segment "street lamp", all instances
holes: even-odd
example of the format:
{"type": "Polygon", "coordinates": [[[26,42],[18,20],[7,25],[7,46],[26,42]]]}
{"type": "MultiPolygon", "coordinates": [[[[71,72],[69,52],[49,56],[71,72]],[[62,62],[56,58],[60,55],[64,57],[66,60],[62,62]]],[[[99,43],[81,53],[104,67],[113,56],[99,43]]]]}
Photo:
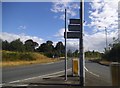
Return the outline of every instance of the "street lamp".
{"type": "MultiPolygon", "coordinates": [[[[105,29],[106,41],[106,47],[105,52],[108,48],[108,44],[107,35],[107,29],[108,28],[104,27],[105,29]]],[[[97,26],[100,28],[101,28],[101,26],[97,26]]]]}

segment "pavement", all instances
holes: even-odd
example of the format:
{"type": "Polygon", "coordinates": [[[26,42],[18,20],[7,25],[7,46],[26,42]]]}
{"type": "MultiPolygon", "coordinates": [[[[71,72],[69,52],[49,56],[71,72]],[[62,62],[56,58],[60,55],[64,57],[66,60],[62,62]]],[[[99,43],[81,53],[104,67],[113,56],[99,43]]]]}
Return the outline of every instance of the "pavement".
{"type": "MultiPolygon", "coordinates": [[[[63,67],[64,62],[59,62],[57,63],[45,65],[32,66],[30,67],[35,67],[39,68],[36,70],[40,70],[39,66],[44,67],[42,68],[47,68],[48,69],[44,71],[46,72],[41,75],[39,76],[38,76],[25,79],[13,81],[3,84],[3,88],[46,88],[51,87],[51,88],[55,87],[66,88],[70,87],[71,88],[78,88],[76,87],[80,88],[81,87],[80,82],[80,80],[78,76],[72,76],[72,69],[70,64],[69,65],[69,67],[67,71],[68,75],[68,79],[67,81],[63,80],[65,79],[64,74],[64,70],[62,70],[63,69],[65,69],[60,67],[63,67]],[[56,68],[56,71],[51,73],[49,72],[54,71],[54,68],[56,68]],[[47,70],[48,74],[46,74],[46,73],[47,70]],[[55,67],[58,66],[57,68],[55,67]],[[60,70],[61,68],[61,71],[60,70]]],[[[86,61],[85,74],[85,87],[94,87],[92,86],[96,87],[100,86],[100,88],[102,87],[115,88],[120,88],[120,87],[113,87],[112,84],[110,74],[110,70],[109,66],[106,66],[100,65],[97,63],[93,63],[89,61],[86,61]]],[[[43,72],[44,69],[42,69],[43,72]]],[[[70,62],[68,63],[72,63],[70,62]]],[[[21,70],[21,67],[20,68],[21,70]]],[[[14,70],[13,71],[14,73],[14,70]]],[[[4,76],[5,78],[5,75],[4,76]]]]}
{"type": "MultiPolygon", "coordinates": [[[[40,77],[32,79],[24,80],[8,84],[3,86],[3,88],[10,88],[12,86],[14,88],[14,87],[19,88],[37,88],[35,87],[40,88],[44,88],[53,87],[51,88],[55,87],[66,88],[72,87],[70,88],[76,88],[81,87],[80,80],[79,81],[79,76],[73,76],[70,69],[69,71],[68,69],[68,74],[67,78],[68,78],[66,82],[65,79],[63,71],[62,73],[57,73],[52,75],[40,77]]],[[[85,74],[86,74],[85,81],[85,87],[92,86],[90,87],[95,86],[97,87],[98,86],[103,86],[110,87],[111,85],[111,84],[103,80],[99,77],[97,77],[94,75],[86,71],[85,74]]],[[[119,87],[114,87],[117,88],[119,87]]]]}

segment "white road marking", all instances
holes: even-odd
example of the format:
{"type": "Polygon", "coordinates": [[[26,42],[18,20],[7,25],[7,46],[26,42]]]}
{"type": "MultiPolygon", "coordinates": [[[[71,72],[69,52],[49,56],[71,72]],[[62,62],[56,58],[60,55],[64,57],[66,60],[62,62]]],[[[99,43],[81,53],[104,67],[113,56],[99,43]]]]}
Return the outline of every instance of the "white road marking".
{"type": "MultiPolygon", "coordinates": [[[[28,78],[26,79],[19,80],[8,82],[10,83],[14,83],[22,81],[31,80],[38,78],[49,77],[56,77],[56,76],[52,76],[52,75],[59,74],[65,72],[63,71],[65,70],[53,73],[40,76],[28,78]]],[[[71,68],[66,71],[69,71],[73,68],[71,68]]],[[[56,75],[58,76],[62,76],[60,75],[56,75]]]]}
{"type": "Polygon", "coordinates": [[[85,67],[84,67],[86,71],[97,77],[101,77],[100,76],[90,71],[85,67]]]}

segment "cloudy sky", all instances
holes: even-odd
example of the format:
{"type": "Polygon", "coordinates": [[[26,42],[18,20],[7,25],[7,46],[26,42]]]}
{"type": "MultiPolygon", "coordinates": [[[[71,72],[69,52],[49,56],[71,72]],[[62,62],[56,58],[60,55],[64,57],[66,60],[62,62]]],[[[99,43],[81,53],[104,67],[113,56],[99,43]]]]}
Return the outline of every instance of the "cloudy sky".
{"type": "MultiPolygon", "coordinates": [[[[2,5],[2,32],[0,32],[0,38],[4,40],[11,41],[20,38],[23,42],[28,39],[32,39],[40,44],[47,41],[48,40],[50,40],[54,42],[54,46],[58,41],[60,41],[64,42],[64,9],[67,8],[67,15],[68,25],[69,23],[69,19],[72,18],[79,18],[79,2],[69,2],[75,0],[66,0],[66,2],[62,2],[65,0],[51,0],[51,2],[47,0],[45,1],[47,2],[40,2],[42,0],[39,0],[39,2],[6,2],[8,1],[3,0],[2,5]],[[58,2],[53,2],[56,1],[58,2]]],[[[110,1],[112,0],[89,0],[89,2],[85,2],[84,5],[84,21],[85,19],[84,28],[84,46],[85,50],[94,50],[98,51],[103,52],[106,45],[105,44],[105,27],[107,30],[107,34],[108,44],[113,42],[113,37],[118,38],[118,0],[110,1]]],[[[69,39],[68,38],[67,43],[68,48],[74,49],[78,49],[78,45],[79,43],[77,39],[69,39]]]]}

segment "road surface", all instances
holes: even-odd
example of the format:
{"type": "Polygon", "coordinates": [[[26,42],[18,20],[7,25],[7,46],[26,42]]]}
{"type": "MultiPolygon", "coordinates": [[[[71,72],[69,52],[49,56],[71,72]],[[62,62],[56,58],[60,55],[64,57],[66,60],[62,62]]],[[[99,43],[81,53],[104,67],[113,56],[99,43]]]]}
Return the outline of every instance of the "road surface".
{"type": "Polygon", "coordinates": [[[97,86],[112,86],[112,85],[111,81],[112,83],[111,76],[110,67],[109,66],[101,65],[100,64],[89,61],[86,61],[85,65],[88,71],[88,75],[87,73],[86,76],[87,81],[91,83],[90,80],[91,82],[93,78],[94,79],[93,83],[94,82],[93,84],[88,84],[90,83],[86,84],[89,86],[90,85],[94,86],[92,85],[97,86]],[[99,81],[96,81],[97,80],[99,81]]]}
{"type": "MultiPolygon", "coordinates": [[[[58,62],[49,64],[41,64],[41,65],[39,64],[27,66],[12,67],[8,68],[3,68],[2,73],[3,71],[3,74],[2,79],[3,83],[8,83],[13,81],[26,79],[28,78],[35,77],[47,74],[55,73],[56,72],[63,71],[64,69],[64,61],[62,61],[58,62]]],[[[91,77],[90,79],[88,78],[88,80],[92,80],[93,77],[100,80],[101,81],[103,81],[109,84],[111,84],[111,81],[110,70],[109,66],[100,65],[100,64],[89,61],[87,61],[85,62],[86,70],[88,71],[85,71],[89,73],[87,74],[90,75],[91,73],[91,77]]],[[[72,66],[72,61],[70,60],[68,60],[68,68],[69,70],[72,66]]],[[[89,76],[85,76],[87,77],[89,76]]]]}
{"type": "MultiPolygon", "coordinates": [[[[28,66],[30,65],[26,66],[13,67],[3,68],[2,71],[2,83],[8,83],[13,81],[25,79],[33,77],[36,77],[42,75],[54,73],[59,71],[63,71],[64,69],[64,60],[59,62],[47,64],[40,64],[32,65],[28,66]]],[[[68,60],[68,69],[71,68],[71,62],[72,64],[71,60],[68,60]]]]}

